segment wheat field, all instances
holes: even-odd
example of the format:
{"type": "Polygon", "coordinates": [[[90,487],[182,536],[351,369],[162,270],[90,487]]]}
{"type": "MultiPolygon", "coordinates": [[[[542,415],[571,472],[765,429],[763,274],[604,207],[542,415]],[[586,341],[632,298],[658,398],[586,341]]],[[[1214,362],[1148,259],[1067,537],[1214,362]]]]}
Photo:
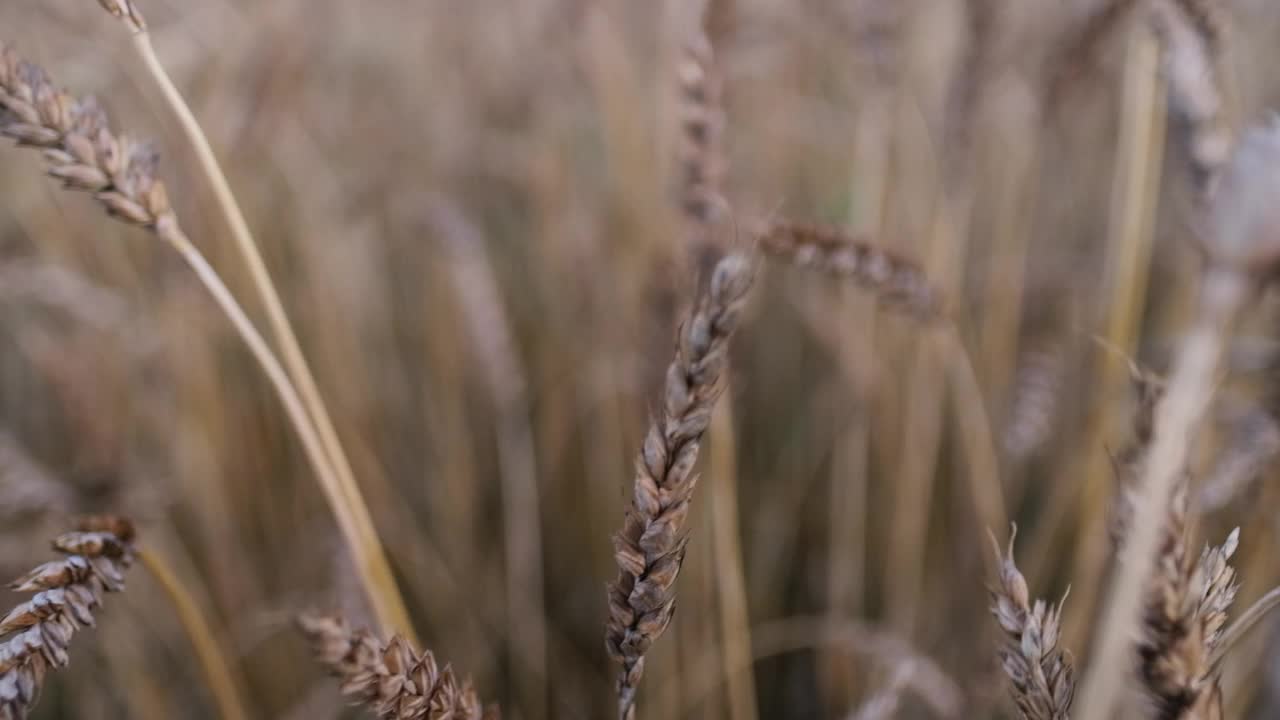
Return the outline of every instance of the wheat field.
{"type": "Polygon", "coordinates": [[[1274,282],[1280,271],[1280,5],[1266,0],[768,0],[469,0],[47,0],[0,4],[0,554],[0,681],[0,720],[145,718],[470,720],[845,719],[1207,720],[1280,717],[1280,523],[1280,362],[1274,282]]]}

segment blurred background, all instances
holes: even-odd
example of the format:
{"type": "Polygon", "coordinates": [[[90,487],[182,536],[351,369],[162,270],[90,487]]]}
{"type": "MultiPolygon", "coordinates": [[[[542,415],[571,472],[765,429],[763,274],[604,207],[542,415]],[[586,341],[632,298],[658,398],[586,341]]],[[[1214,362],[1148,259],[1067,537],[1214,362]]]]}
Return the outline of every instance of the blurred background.
{"type": "MultiPolygon", "coordinates": [[[[772,215],[845,227],[922,262],[952,305],[981,393],[959,394],[915,326],[843,282],[776,266],[765,271],[734,347],[725,415],[705,447],[676,619],[648,656],[642,718],[844,718],[915,656],[938,670],[910,676],[898,717],[1011,717],[988,607],[990,491],[1019,528],[1017,556],[1036,596],[1066,599],[1064,644],[1083,660],[1112,554],[1107,519],[1115,489],[1110,456],[1126,443],[1134,406],[1126,355],[1163,372],[1194,295],[1184,124],[1166,107],[1138,3],[1109,0],[714,0],[706,22],[725,79],[727,238],[749,245],[738,221],[772,215]],[[976,423],[989,423],[999,467],[980,468],[964,452],[976,423]],[[953,682],[964,705],[930,703],[953,682]]],[[[614,667],[604,653],[605,585],[616,574],[610,537],[621,525],[633,469],[688,291],[688,251],[672,189],[680,148],[677,66],[700,15],[699,3],[604,0],[274,0],[143,0],[158,53],[205,128],[257,235],[345,444],[424,644],[464,673],[512,719],[610,717],[614,667]],[[507,586],[530,576],[510,569],[503,537],[536,529],[544,612],[514,612],[507,586]],[[545,660],[514,642],[531,623],[546,625],[545,660]],[[504,489],[534,482],[537,502],[504,503],[504,489]]],[[[301,609],[340,609],[360,624],[372,622],[344,545],[281,407],[242,343],[178,256],[145,232],[106,221],[93,203],[45,178],[39,154],[4,148],[0,185],[0,575],[15,576],[49,556],[48,541],[76,512],[122,512],[139,520],[142,541],[171,564],[210,620],[253,718],[356,718],[309,656],[291,621],[301,609]]],[[[128,47],[128,32],[86,0],[3,3],[0,36],[73,92],[97,95],[122,131],[155,142],[164,178],[186,230],[257,319],[263,311],[188,147],[128,47]]],[[[1192,499],[1202,510],[1195,548],[1241,525],[1241,609],[1279,582],[1277,507],[1274,303],[1265,299],[1242,327],[1196,461],[1192,499]]],[[[155,581],[139,568],[47,687],[37,718],[212,718],[217,714],[185,634],[155,581]]],[[[1245,126],[1280,108],[1280,4],[1234,0],[1227,46],[1232,114],[1245,126]]],[[[1266,622],[1235,649],[1227,666],[1228,717],[1274,717],[1280,710],[1280,635],[1266,622]]]]}

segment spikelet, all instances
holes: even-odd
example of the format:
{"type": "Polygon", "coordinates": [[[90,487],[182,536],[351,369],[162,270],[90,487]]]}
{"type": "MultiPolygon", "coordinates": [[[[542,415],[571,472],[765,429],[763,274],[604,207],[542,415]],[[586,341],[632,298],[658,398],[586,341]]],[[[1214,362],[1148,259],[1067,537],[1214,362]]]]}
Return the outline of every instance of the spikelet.
{"type": "Polygon", "coordinates": [[[176,230],[177,222],[163,184],[156,179],[158,156],[151,146],[111,132],[105,113],[93,97],[76,98],[56,88],[43,69],[19,57],[10,49],[0,42],[0,133],[17,141],[19,145],[42,149],[49,166],[48,173],[67,188],[92,193],[112,217],[162,233],[176,230]]]}
{"type": "Polygon", "coordinates": [[[118,592],[124,588],[124,573],[134,561],[134,530],[129,522],[121,518],[103,516],[82,519],[75,531],[61,535],[54,542],[54,548],[67,557],[40,565],[11,584],[16,591],[36,593],[31,599],[14,608],[0,620],[0,637],[6,638],[0,645],[0,720],[21,720],[26,718],[38,699],[45,675],[49,670],[65,666],[69,661],[68,647],[77,629],[94,626],[94,613],[101,604],[103,592],[118,592]]]}
{"type": "Polygon", "coordinates": [[[497,708],[485,709],[469,680],[459,680],[451,666],[440,667],[431,651],[416,652],[406,640],[396,635],[384,644],[365,629],[354,629],[341,617],[308,614],[298,618],[298,625],[311,644],[315,659],[341,681],[341,693],[350,699],[352,704],[365,707],[384,720],[498,720],[497,708]]]}
{"type": "Polygon", "coordinates": [[[683,561],[687,539],[685,524],[697,477],[692,471],[716,401],[724,389],[728,347],[754,279],[750,261],[740,254],[731,254],[719,261],[712,273],[707,288],[681,332],[675,358],[667,370],[662,414],[651,425],[636,463],[633,499],[622,529],[614,539],[619,575],[609,588],[609,616],[605,643],[610,656],[622,666],[617,685],[619,718],[634,719],[636,694],[644,669],[644,655],[666,628],[674,611],[675,583],[683,561]]]}
{"type": "Polygon", "coordinates": [[[1055,607],[1039,599],[1031,601],[1026,580],[1015,564],[1012,553],[1016,528],[1012,532],[1007,550],[1002,552],[993,535],[991,539],[1000,567],[998,584],[990,589],[992,604],[990,609],[999,626],[1006,634],[1006,640],[999,652],[1004,671],[1012,682],[1013,700],[1024,720],[1067,720],[1074,693],[1074,669],[1070,653],[1058,647],[1062,603],[1055,607]]]}
{"type": "Polygon", "coordinates": [[[761,248],[767,253],[784,259],[800,267],[811,268],[851,279],[872,293],[889,308],[903,311],[922,321],[937,319],[941,313],[940,298],[921,267],[916,263],[886,250],[847,235],[839,230],[807,224],[774,222],[757,235],[761,248]]]}

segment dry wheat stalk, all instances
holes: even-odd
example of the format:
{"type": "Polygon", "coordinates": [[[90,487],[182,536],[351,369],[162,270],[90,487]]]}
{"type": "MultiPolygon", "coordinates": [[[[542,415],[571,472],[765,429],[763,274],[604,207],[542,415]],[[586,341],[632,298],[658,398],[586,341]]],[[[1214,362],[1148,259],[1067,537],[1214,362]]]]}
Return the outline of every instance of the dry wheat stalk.
{"type": "Polygon", "coordinates": [[[607,623],[606,645],[611,656],[623,666],[617,684],[620,719],[631,720],[635,715],[636,692],[644,670],[644,654],[670,623],[675,601],[675,584],[684,556],[687,539],[685,523],[697,477],[692,471],[716,401],[724,388],[728,344],[737,327],[754,276],[749,258],[737,253],[723,257],[712,271],[706,289],[680,333],[675,357],[667,371],[662,411],[650,427],[637,460],[633,498],[622,529],[614,538],[619,575],[609,588],[610,617],[607,623]]]}
{"type": "Polygon", "coordinates": [[[496,707],[485,709],[469,680],[459,680],[451,666],[440,667],[431,651],[416,652],[404,637],[394,636],[386,643],[382,643],[368,630],[351,628],[341,616],[304,615],[298,618],[298,625],[311,643],[315,659],[341,681],[341,693],[357,705],[366,707],[383,720],[498,720],[496,707]]]}
{"type": "MultiPolygon", "coordinates": [[[[156,177],[158,156],[149,146],[111,132],[104,112],[92,97],[77,99],[56,88],[44,71],[0,44],[0,134],[14,138],[19,144],[43,149],[50,175],[63,181],[69,189],[89,191],[113,217],[147,228],[182,256],[236,329],[271,382],[296,431],[331,508],[356,560],[369,599],[383,625],[412,631],[404,605],[360,491],[350,473],[343,472],[326,451],[327,418],[321,414],[309,415],[296,386],[270,347],[220,277],[183,231],[162,183],[156,177]]],[[[131,6],[112,2],[106,6],[126,9],[125,19],[133,18],[131,6]]]]}
{"type": "Polygon", "coordinates": [[[800,267],[811,268],[837,275],[849,277],[872,293],[889,308],[900,309],[921,320],[935,319],[941,315],[940,300],[924,271],[917,263],[849,235],[837,229],[797,223],[774,222],[758,234],[760,245],[768,253],[783,258],[800,267]]]}
{"type": "Polygon", "coordinates": [[[49,670],[67,666],[69,643],[77,629],[94,626],[94,613],[101,604],[103,592],[118,592],[124,588],[124,573],[134,561],[134,529],[128,521],[118,517],[102,516],[82,519],[75,531],[58,536],[53,542],[53,548],[67,557],[43,564],[14,582],[11,587],[18,591],[36,593],[31,599],[16,607],[0,620],[0,637],[8,637],[0,646],[0,720],[19,720],[26,718],[38,699],[45,675],[49,670]]]}
{"type": "Polygon", "coordinates": [[[990,589],[992,601],[991,612],[1008,638],[999,651],[1004,670],[1012,682],[1014,702],[1025,720],[1064,720],[1068,718],[1074,692],[1074,670],[1070,653],[1058,647],[1062,601],[1056,608],[1039,599],[1031,602],[1026,580],[1015,564],[1013,554],[1016,526],[1012,533],[1007,550],[1002,552],[993,535],[991,539],[1000,568],[998,584],[990,589]]]}

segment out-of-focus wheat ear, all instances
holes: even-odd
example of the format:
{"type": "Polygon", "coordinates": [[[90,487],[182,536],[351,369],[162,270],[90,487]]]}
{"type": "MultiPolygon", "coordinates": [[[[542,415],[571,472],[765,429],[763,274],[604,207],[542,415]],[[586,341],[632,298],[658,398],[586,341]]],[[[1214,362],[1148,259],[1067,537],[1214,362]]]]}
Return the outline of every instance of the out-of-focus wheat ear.
{"type": "Polygon", "coordinates": [[[365,629],[353,629],[343,617],[305,613],[297,619],[298,627],[310,642],[314,659],[339,680],[341,693],[355,706],[362,706],[383,720],[416,720],[428,718],[448,718],[452,720],[499,720],[497,706],[484,707],[468,678],[460,680],[450,665],[441,667],[430,650],[418,653],[404,637],[394,636],[385,643],[365,629]]]}
{"type": "Polygon", "coordinates": [[[1266,473],[1280,454],[1280,422],[1271,408],[1252,408],[1231,423],[1225,433],[1226,445],[1219,453],[1200,486],[1197,505],[1202,513],[1210,513],[1220,509],[1247,494],[1248,489],[1266,473]]]}
{"type": "Polygon", "coordinates": [[[82,519],[73,530],[54,539],[54,548],[65,556],[61,559],[43,564],[15,581],[10,587],[22,592],[35,592],[31,599],[14,608],[0,620],[0,637],[6,638],[0,645],[0,718],[7,720],[25,720],[36,703],[47,671],[68,665],[70,641],[79,629],[94,626],[95,614],[101,605],[103,593],[123,590],[125,572],[135,560],[133,525],[123,518],[101,516],[82,519]]]}
{"type": "Polygon", "coordinates": [[[678,191],[680,208],[684,217],[689,246],[700,272],[707,270],[724,251],[724,241],[715,231],[727,214],[727,204],[722,185],[726,164],[723,146],[725,115],[723,104],[723,86],[712,45],[704,29],[700,25],[684,47],[678,67],[680,141],[678,147],[678,191]]]}
{"type": "Polygon", "coordinates": [[[1013,526],[1007,550],[1002,550],[992,534],[991,539],[999,569],[997,583],[990,588],[992,614],[1005,636],[1005,641],[999,651],[1001,663],[1012,684],[1012,698],[1024,720],[1067,720],[1074,695],[1074,669],[1070,653],[1058,647],[1061,614],[1065,596],[1056,608],[1038,599],[1032,602],[1026,580],[1015,564],[1013,552],[1017,526],[1013,526]]]}
{"type": "Polygon", "coordinates": [[[716,401],[725,388],[728,344],[736,330],[754,278],[752,263],[745,255],[733,253],[718,261],[692,313],[680,329],[675,356],[667,371],[661,412],[649,428],[636,462],[633,497],[621,530],[614,538],[618,577],[608,588],[609,616],[606,627],[606,647],[612,658],[622,666],[617,683],[619,718],[633,720],[646,651],[667,628],[674,611],[676,582],[688,540],[686,522],[697,477],[693,470],[716,401]]]}
{"type": "Polygon", "coordinates": [[[1210,403],[1216,383],[1215,379],[1229,336],[1239,315],[1280,270],[1280,205],[1274,201],[1280,184],[1280,123],[1245,133],[1208,206],[1204,231],[1199,239],[1206,260],[1194,322],[1177,353],[1164,394],[1156,409],[1153,438],[1135,495],[1133,521],[1120,564],[1123,570],[1113,584],[1096,634],[1097,640],[1082,696],[1085,717],[1108,717],[1118,701],[1131,656],[1128,631],[1143,620],[1146,583],[1154,571],[1161,533],[1161,518],[1187,465],[1189,439],[1210,403]]]}
{"type": "MultiPolygon", "coordinates": [[[[542,668],[547,663],[543,568],[544,562],[537,473],[538,469],[525,372],[481,230],[454,204],[442,198],[430,198],[427,203],[432,222],[451,268],[450,274],[463,316],[463,323],[473,343],[477,362],[486,379],[499,420],[495,431],[502,488],[504,551],[506,560],[508,633],[523,663],[542,668]]],[[[529,719],[543,718],[547,701],[546,685],[539,673],[525,673],[515,681],[529,719]]]]}
{"type": "Polygon", "coordinates": [[[802,223],[774,222],[767,225],[757,236],[761,247],[766,253],[801,267],[809,268],[852,279],[877,297],[887,308],[902,311],[924,322],[942,318],[942,301],[920,264],[837,229],[802,223]]]}
{"type": "Polygon", "coordinates": [[[1226,48],[1227,23],[1225,7],[1215,0],[1156,0],[1151,4],[1152,24],[1163,42],[1172,109],[1186,120],[1186,143],[1198,199],[1203,205],[1215,189],[1222,172],[1231,156],[1234,140],[1229,114],[1223,55],[1226,48]]]}
{"type": "Polygon", "coordinates": [[[1024,460],[1034,455],[1051,438],[1057,422],[1061,397],[1065,390],[1066,361],[1065,349],[1060,342],[1051,342],[1031,349],[1022,354],[1017,367],[1008,417],[1002,436],[1002,446],[1009,457],[1016,460],[1024,460]]]}

